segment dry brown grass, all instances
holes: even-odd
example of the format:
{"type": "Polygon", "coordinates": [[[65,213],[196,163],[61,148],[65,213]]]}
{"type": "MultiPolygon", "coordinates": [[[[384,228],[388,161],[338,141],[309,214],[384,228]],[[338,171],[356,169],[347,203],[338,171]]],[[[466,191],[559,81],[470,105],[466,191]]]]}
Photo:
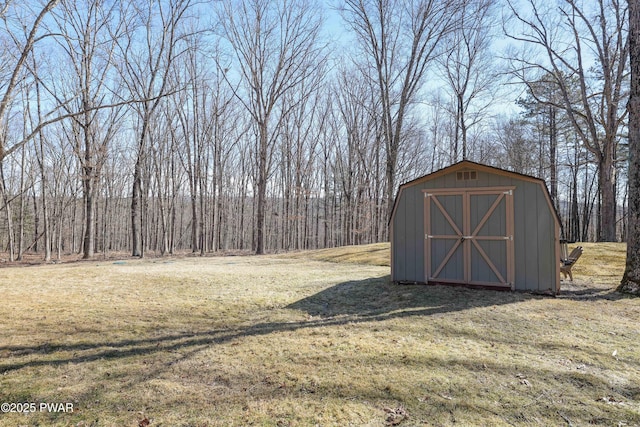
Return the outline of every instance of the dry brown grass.
{"type": "Polygon", "coordinates": [[[383,425],[398,422],[400,426],[495,425],[640,425],[640,302],[612,293],[621,272],[623,246],[585,245],[585,254],[574,269],[576,279],[558,298],[443,287],[389,285],[388,268],[374,265],[388,247],[380,245],[331,251],[297,254],[295,259],[281,256],[168,259],[96,262],[0,269],[0,402],[73,402],[74,413],[0,414],[1,426],[138,426],[145,418],[153,426],[244,426],[383,425]],[[318,261],[324,257],[360,263],[318,261]]]}
{"type": "Polygon", "coordinates": [[[588,284],[594,283],[606,284],[616,286],[619,284],[625,266],[626,252],[626,244],[620,243],[578,243],[569,245],[569,252],[576,246],[583,246],[584,250],[584,254],[572,269],[580,278],[580,282],[588,284]]]}
{"type": "Polygon", "coordinates": [[[362,245],[358,246],[354,245],[333,248],[314,250],[285,254],[283,256],[288,258],[305,259],[337,263],[350,263],[383,266],[390,266],[389,243],[375,243],[377,244],[362,245]]]}

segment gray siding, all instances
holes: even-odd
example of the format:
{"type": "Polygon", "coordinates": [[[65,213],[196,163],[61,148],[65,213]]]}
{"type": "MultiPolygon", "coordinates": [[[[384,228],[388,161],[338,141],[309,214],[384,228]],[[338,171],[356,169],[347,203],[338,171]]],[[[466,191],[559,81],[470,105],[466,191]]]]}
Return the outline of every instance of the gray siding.
{"type": "Polygon", "coordinates": [[[423,245],[424,233],[422,195],[419,188],[404,188],[399,197],[394,218],[393,244],[394,280],[403,280],[420,282],[424,281],[424,250],[423,245]]]}
{"type": "Polygon", "coordinates": [[[514,194],[514,205],[515,227],[514,233],[515,245],[516,288],[521,290],[538,291],[546,291],[555,288],[555,273],[560,257],[555,252],[555,222],[554,217],[555,213],[550,210],[541,186],[533,182],[519,181],[517,190],[514,194]]]}
{"type": "MultiPolygon", "coordinates": [[[[429,180],[429,175],[424,179],[403,187],[398,197],[392,223],[393,281],[425,282],[424,223],[424,189],[491,187],[515,186],[513,197],[514,219],[514,273],[515,289],[542,292],[555,289],[559,256],[556,252],[555,235],[556,219],[554,211],[550,210],[541,182],[522,179],[517,175],[509,176],[478,170],[478,180],[460,181],[456,179],[456,170],[429,180]]],[[[484,250],[496,255],[498,271],[506,271],[506,254],[505,245],[498,242],[484,241],[480,243],[484,250]]],[[[477,253],[477,249],[473,247],[471,279],[496,276],[477,253]]],[[[505,230],[504,209],[498,209],[499,214],[492,216],[479,234],[502,234],[505,230]]],[[[462,277],[462,255],[460,251],[447,266],[446,277],[462,277]]],[[[432,234],[438,234],[438,230],[451,230],[443,215],[434,214],[432,208],[432,234]]],[[[488,197],[475,212],[471,212],[471,223],[473,229],[482,218],[480,212],[485,211],[492,203],[488,197]]],[[[435,269],[446,253],[447,248],[441,248],[437,253],[429,254],[435,269]]]]}

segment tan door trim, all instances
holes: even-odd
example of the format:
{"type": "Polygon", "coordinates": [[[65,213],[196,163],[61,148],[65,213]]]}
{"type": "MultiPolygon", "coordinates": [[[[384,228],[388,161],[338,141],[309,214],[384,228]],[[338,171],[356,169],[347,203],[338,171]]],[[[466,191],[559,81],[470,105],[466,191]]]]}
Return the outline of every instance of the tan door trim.
{"type": "Polygon", "coordinates": [[[436,279],[460,245],[463,245],[464,282],[470,284],[487,284],[483,282],[471,281],[471,246],[475,247],[482,258],[493,272],[501,285],[508,286],[515,289],[514,276],[514,244],[513,239],[514,225],[513,194],[514,186],[506,187],[491,187],[456,189],[424,189],[424,228],[426,232],[424,242],[425,258],[425,281],[428,282],[432,279],[436,279]],[[479,232],[502,201],[505,200],[506,236],[478,236],[479,232]],[[479,240],[505,241],[506,247],[506,277],[504,277],[480,245],[479,240]],[[489,195],[494,193],[498,196],[471,233],[470,215],[471,195],[489,195]],[[460,229],[440,202],[437,197],[443,195],[462,195],[463,217],[463,230],[460,229]],[[456,239],[456,242],[446,255],[433,274],[432,269],[430,252],[432,239],[456,239]],[[430,221],[431,215],[431,199],[456,234],[448,235],[433,235],[430,221]],[[464,243],[470,239],[471,243],[464,243]]]}
{"type": "MultiPolygon", "coordinates": [[[[425,242],[434,239],[444,240],[447,239],[456,241],[437,268],[432,277],[437,277],[461,244],[463,240],[463,233],[440,202],[435,195],[425,194],[425,204],[428,215],[425,215],[425,220],[427,232],[425,238],[425,242]],[[431,198],[438,209],[452,228],[455,234],[447,235],[431,235],[431,224],[429,220],[431,207],[430,198],[431,198]]],[[[431,258],[427,256],[425,269],[426,271],[425,277],[427,282],[431,277],[431,258]]]]}

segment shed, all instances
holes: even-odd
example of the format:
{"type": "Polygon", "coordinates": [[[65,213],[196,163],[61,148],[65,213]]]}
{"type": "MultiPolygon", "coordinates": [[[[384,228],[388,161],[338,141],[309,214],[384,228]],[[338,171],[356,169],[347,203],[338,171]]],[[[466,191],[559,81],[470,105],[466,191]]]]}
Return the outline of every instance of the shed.
{"type": "Polygon", "coordinates": [[[494,289],[526,291],[557,294],[560,289],[560,221],[544,181],[537,178],[465,160],[427,175],[400,185],[390,219],[391,261],[391,281],[401,283],[453,284],[494,289]]]}

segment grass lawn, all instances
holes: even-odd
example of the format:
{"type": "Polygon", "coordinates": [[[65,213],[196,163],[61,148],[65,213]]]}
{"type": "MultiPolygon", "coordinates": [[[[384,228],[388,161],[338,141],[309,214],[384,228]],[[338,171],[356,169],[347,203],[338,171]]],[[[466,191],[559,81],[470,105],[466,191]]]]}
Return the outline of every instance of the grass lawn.
{"type": "Polygon", "coordinates": [[[82,262],[0,269],[0,402],[14,403],[9,409],[32,409],[26,404],[35,403],[35,413],[0,413],[0,426],[332,426],[393,425],[640,426],[640,300],[621,297],[613,291],[623,271],[624,247],[618,244],[590,244],[574,269],[575,284],[567,284],[559,297],[433,286],[396,286],[388,284],[388,244],[283,255],[82,262]],[[48,409],[40,404],[64,404],[48,409]],[[61,412],[73,405],[73,412],[61,412]]]}

